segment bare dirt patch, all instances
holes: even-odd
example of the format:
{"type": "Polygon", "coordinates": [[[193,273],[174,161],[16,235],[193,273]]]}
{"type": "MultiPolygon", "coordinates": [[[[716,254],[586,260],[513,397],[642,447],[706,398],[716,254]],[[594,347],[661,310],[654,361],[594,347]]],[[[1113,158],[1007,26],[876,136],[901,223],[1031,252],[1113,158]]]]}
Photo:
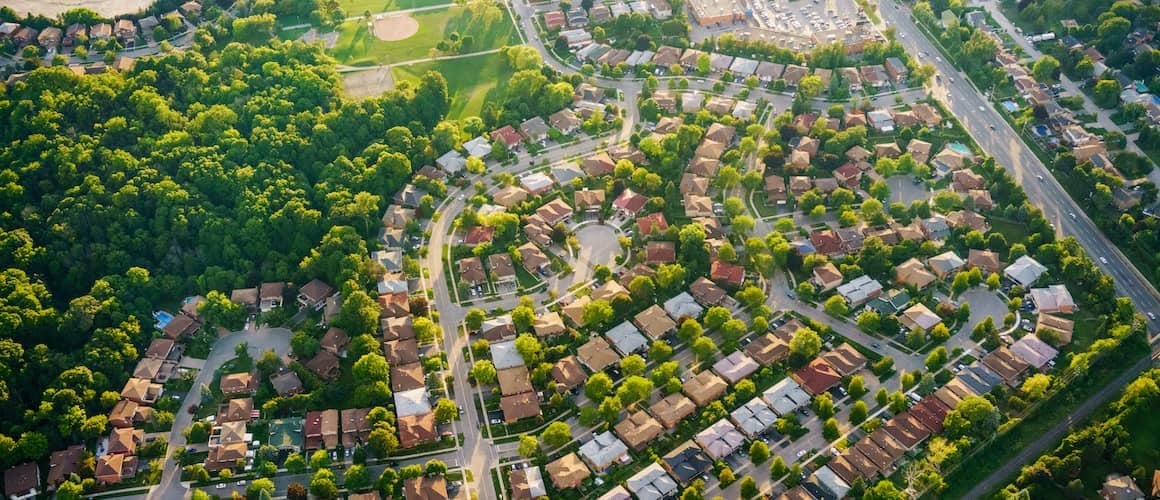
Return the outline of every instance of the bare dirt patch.
{"type": "Polygon", "coordinates": [[[377,97],[387,90],[394,88],[394,81],[389,67],[384,66],[366,70],[351,72],[343,74],[343,87],[349,97],[359,98],[377,97]]]}
{"type": "Polygon", "coordinates": [[[408,38],[415,34],[419,28],[419,24],[417,20],[409,15],[405,14],[398,15],[383,15],[374,19],[373,24],[373,34],[382,41],[396,41],[408,38]]]}

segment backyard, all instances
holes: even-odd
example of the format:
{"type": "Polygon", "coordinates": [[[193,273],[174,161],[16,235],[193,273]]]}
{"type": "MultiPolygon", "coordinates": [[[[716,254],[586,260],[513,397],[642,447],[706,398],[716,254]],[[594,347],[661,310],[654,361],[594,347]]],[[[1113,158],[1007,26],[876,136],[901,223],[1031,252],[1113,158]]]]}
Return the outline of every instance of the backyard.
{"type": "MultiPolygon", "coordinates": [[[[427,58],[440,55],[440,51],[436,48],[442,42],[452,43],[454,38],[460,45],[460,51],[468,53],[498,48],[517,41],[516,30],[505,9],[492,5],[474,5],[465,7],[456,6],[445,8],[415,12],[409,15],[417,24],[417,32],[398,40],[389,41],[379,38],[362,18],[347,21],[338,27],[339,38],[331,53],[341,64],[360,66],[395,63],[427,58]]],[[[475,66],[458,60],[454,66],[479,71],[475,66]]]]}
{"type": "Polygon", "coordinates": [[[471,116],[479,116],[486,102],[499,102],[512,72],[500,53],[474,55],[468,58],[440,61],[426,61],[404,66],[396,66],[391,68],[395,82],[406,81],[418,82],[421,76],[429,71],[439,71],[446,79],[451,102],[447,118],[459,119],[471,116]]]}

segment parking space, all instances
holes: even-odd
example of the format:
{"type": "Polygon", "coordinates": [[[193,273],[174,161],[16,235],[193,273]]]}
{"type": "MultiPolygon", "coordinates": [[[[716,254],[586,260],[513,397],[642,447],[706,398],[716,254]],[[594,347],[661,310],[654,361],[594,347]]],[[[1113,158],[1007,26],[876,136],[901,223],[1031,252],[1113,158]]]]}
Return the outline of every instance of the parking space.
{"type": "Polygon", "coordinates": [[[811,0],[790,2],[786,0],[753,0],[753,20],[762,28],[775,31],[780,31],[801,36],[810,36],[818,32],[849,29],[865,17],[853,0],[811,0]]]}
{"type": "Polygon", "coordinates": [[[896,175],[885,179],[890,189],[890,202],[900,202],[908,206],[914,201],[919,200],[927,200],[931,195],[927,188],[925,182],[917,181],[914,176],[908,175],[896,175]]]}

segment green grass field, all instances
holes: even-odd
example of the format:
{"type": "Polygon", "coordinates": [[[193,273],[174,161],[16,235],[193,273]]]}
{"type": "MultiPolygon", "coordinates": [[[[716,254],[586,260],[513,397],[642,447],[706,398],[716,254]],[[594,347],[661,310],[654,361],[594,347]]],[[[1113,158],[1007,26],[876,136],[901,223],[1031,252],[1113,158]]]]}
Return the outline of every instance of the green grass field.
{"type": "Polygon", "coordinates": [[[346,22],[338,27],[339,38],[331,53],[342,64],[357,66],[394,63],[427,58],[438,55],[435,48],[440,41],[448,39],[453,33],[474,38],[468,53],[493,49],[517,42],[517,32],[505,9],[491,5],[473,7],[452,7],[419,12],[411,14],[419,23],[418,31],[406,39],[388,42],[378,39],[361,19],[346,22]]]}
{"type": "Polygon", "coordinates": [[[451,101],[448,117],[456,119],[479,115],[485,103],[489,101],[498,102],[512,73],[500,53],[493,53],[451,60],[423,62],[411,65],[392,67],[392,74],[396,82],[407,81],[417,82],[422,75],[432,70],[442,73],[446,80],[451,101]]]}
{"type": "Polygon", "coordinates": [[[449,0],[339,0],[339,5],[345,12],[348,17],[355,17],[363,15],[365,12],[376,13],[411,9],[454,3],[449,0]]]}

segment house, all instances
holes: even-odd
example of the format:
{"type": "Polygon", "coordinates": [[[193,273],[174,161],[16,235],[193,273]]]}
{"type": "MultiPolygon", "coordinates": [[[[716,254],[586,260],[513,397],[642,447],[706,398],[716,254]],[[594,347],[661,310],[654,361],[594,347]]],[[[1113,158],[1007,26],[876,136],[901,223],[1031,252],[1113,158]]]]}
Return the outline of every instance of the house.
{"type": "Polygon", "coordinates": [[[113,27],[111,24],[103,23],[98,23],[89,27],[89,38],[93,40],[107,40],[113,35],[113,27]]]}
{"type": "Polygon", "coordinates": [[[553,179],[542,173],[537,172],[520,177],[520,184],[527,193],[534,196],[543,194],[551,190],[554,184],[553,179]]]}
{"type": "Polygon", "coordinates": [[[588,342],[580,346],[577,350],[577,359],[592,372],[601,371],[620,360],[620,356],[613,351],[607,340],[600,336],[592,336],[588,342]]]}
{"type": "Polygon", "coordinates": [[[425,387],[426,380],[422,365],[418,362],[390,365],[390,380],[392,390],[396,392],[404,392],[425,387]]]}
{"type": "MultiPolygon", "coordinates": [[[[63,450],[55,451],[51,454],[49,462],[49,469],[47,479],[47,490],[51,492],[56,490],[58,486],[69,479],[72,474],[77,473],[81,470],[81,463],[85,459],[86,449],[84,445],[73,445],[63,450]]],[[[5,485],[13,483],[6,478],[5,485]]],[[[10,498],[10,493],[6,492],[10,498]]]]}
{"type": "Polygon", "coordinates": [[[106,449],[106,454],[111,455],[115,455],[119,454],[126,455],[135,455],[138,446],[144,442],[144,431],[139,429],[125,428],[115,428],[110,435],[106,449]]]}
{"type": "Polygon", "coordinates": [[[1004,270],[1004,274],[1007,278],[1024,287],[1028,287],[1033,284],[1042,274],[1046,273],[1047,268],[1029,256],[1025,255],[1020,257],[1013,263],[1004,270]]]}
{"type": "Polygon", "coordinates": [[[493,201],[497,204],[506,208],[510,208],[523,202],[527,199],[529,192],[515,186],[507,186],[493,194],[493,201]]]}
{"type": "Polygon", "coordinates": [[[862,81],[877,90],[887,86],[890,80],[884,65],[865,65],[860,68],[860,74],[862,81]]]}
{"type": "Polygon", "coordinates": [[[547,496],[547,491],[538,465],[524,468],[511,470],[509,477],[509,483],[511,490],[511,500],[534,500],[547,496]]]}
{"type": "Polygon", "coordinates": [[[864,234],[856,228],[840,228],[835,231],[842,245],[843,250],[849,254],[855,254],[862,248],[865,238],[864,234]]]}
{"type": "Polygon", "coordinates": [[[820,359],[824,360],[836,370],[841,376],[845,377],[855,373],[865,367],[867,360],[865,356],[858,351],[850,343],[844,343],[831,350],[820,355],[820,359]]]}
{"type": "Polygon", "coordinates": [[[901,150],[897,144],[893,142],[886,143],[874,144],[874,155],[878,158],[898,158],[901,154],[901,150]]]}
{"type": "Polygon", "coordinates": [[[303,389],[303,384],[295,371],[288,370],[284,370],[271,376],[270,381],[272,386],[278,396],[287,397],[301,393],[303,389]]]}
{"type": "MultiPolygon", "coordinates": [[[[703,280],[711,284],[712,288],[706,286],[696,287],[701,300],[688,292],[683,292],[665,301],[663,307],[666,313],[677,322],[682,323],[687,319],[697,319],[705,309],[697,301],[702,300],[712,300],[719,293],[722,300],[725,292],[701,276],[698,281],[703,280]]],[[[721,303],[720,299],[715,302],[705,302],[706,305],[721,303]]],[[[689,288],[694,291],[694,286],[689,288]]]]}
{"type": "Polygon", "coordinates": [[[136,423],[146,421],[151,415],[152,408],[141,406],[135,402],[127,399],[122,399],[115,404],[107,416],[109,425],[115,428],[132,428],[136,423]]]}
{"type": "Polygon", "coordinates": [[[951,274],[962,270],[966,263],[953,251],[948,251],[932,257],[928,261],[929,268],[941,279],[947,279],[951,274]]]}
{"type": "Polygon", "coordinates": [[[713,461],[692,441],[688,441],[663,457],[660,464],[677,480],[680,485],[684,486],[699,478],[710,470],[713,466],[713,461]]]}
{"type": "MultiPolygon", "coordinates": [[[[627,479],[625,483],[627,490],[633,493],[638,500],[660,500],[666,498],[675,498],[679,487],[675,480],[670,476],[660,464],[654,462],[627,479]]],[[[603,498],[601,500],[611,500],[603,498]]]]}
{"type": "Polygon", "coordinates": [[[792,88],[796,88],[801,79],[807,75],[810,70],[806,67],[794,64],[790,64],[785,67],[782,77],[788,87],[792,88]]]}
{"type": "Polygon", "coordinates": [[[918,303],[902,312],[898,319],[900,324],[908,330],[918,329],[927,332],[941,322],[941,318],[933,312],[922,303],[918,303]]]}
{"type": "Polygon", "coordinates": [[[756,337],[745,347],[745,353],[763,366],[768,366],[786,359],[790,355],[788,343],[777,337],[772,334],[767,333],[756,337]]]}
{"type": "Polygon", "coordinates": [[[646,412],[642,410],[631,414],[626,418],[614,426],[614,430],[629,448],[638,452],[644,450],[649,442],[663,435],[664,429],[658,421],[646,412]]]}
{"type": "Polygon", "coordinates": [[[615,162],[607,152],[600,152],[585,158],[581,162],[581,167],[589,176],[599,176],[612,174],[615,169],[615,162]]]}
{"type": "Polygon", "coordinates": [[[891,132],[894,130],[895,126],[892,115],[888,111],[881,109],[877,109],[869,112],[867,115],[869,125],[879,132],[891,132]]]}
{"type": "Polygon", "coordinates": [[[625,321],[605,332],[605,336],[608,340],[621,354],[626,356],[635,353],[643,352],[648,345],[648,341],[631,322],[625,321]]]}
{"type": "Polygon", "coordinates": [[[446,479],[442,476],[423,476],[415,478],[411,478],[404,481],[403,486],[403,497],[408,500],[447,500],[448,498],[446,479]]]}
{"type": "Polygon", "coordinates": [[[675,242],[669,241],[649,241],[646,246],[644,263],[648,265],[657,265],[675,262],[676,258],[676,249],[675,242]]]}
{"type": "Polygon", "coordinates": [[[571,489],[577,487],[592,474],[590,472],[576,453],[570,453],[546,465],[545,469],[548,473],[550,478],[557,489],[571,489]]]}
{"type": "Polygon", "coordinates": [[[402,416],[397,418],[399,437],[399,444],[400,448],[407,449],[413,448],[422,444],[436,442],[439,438],[433,412],[428,412],[419,414],[402,416]]]}
{"type": "Polygon", "coordinates": [[[856,188],[860,185],[860,180],[863,174],[858,165],[852,161],[844,164],[833,172],[836,180],[848,188],[856,188]]]}
{"type": "Polygon", "coordinates": [[[256,391],[258,386],[258,378],[255,373],[249,372],[222,375],[219,387],[224,396],[233,396],[247,394],[253,395],[256,391]]]}
{"type": "Polygon", "coordinates": [[[985,189],[985,182],[982,176],[970,170],[960,170],[954,172],[952,176],[952,189],[956,192],[966,192],[975,189],[985,189]]]}
{"type": "Polygon", "coordinates": [[[734,352],[717,361],[712,367],[715,372],[731,385],[733,385],[757,371],[760,366],[751,358],[739,350],[734,352]]]}
{"type": "Polygon", "coordinates": [[[1037,370],[1042,370],[1058,355],[1058,351],[1034,335],[1026,335],[1011,345],[1010,350],[1013,355],[1027,363],[1031,367],[1037,370]]]}
{"type": "Polygon", "coordinates": [[[121,392],[121,397],[142,405],[150,406],[161,396],[163,389],[162,384],[152,383],[150,379],[134,378],[129,378],[121,392]]]}
{"type": "Polygon", "coordinates": [[[543,18],[545,29],[552,31],[561,28],[565,23],[565,17],[563,12],[559,11],[550,11],[544,13],[543,18]]]}
{"type": "Polygon", "coordinates": [[[249,397],[239,398],[231,399],[219,404],[215,419],[217,423],[240,422],[248,422],[254,419],[254,405],[253,398],[249,397]]]}
{"type": "Polygon", "coordinates": [[[732,108],[734,104],[733,100],[728,98],[716,96],[711,96],[705,106],[705,109],[711,113],[721,116],[727,114],[732,108]]]}
{"type": "Polygon", "coordinates": [[[592,439],[582,444],[578,451],[579,456],[594,470],[599,473],[604,471],[613,464],[625,460],[628,456],[628,447],[610,431],[605,432],[594,435],[592,439]]]}
{"type": "Polygon", "coordinates": [[[587,379],[587,375],[581,366],[579,361],[576,356],[568,356],[561,359],[554,364],[551,373],[552,379],[557,383],[557,387],[567,390],[574,390],[583,386],[587,379]]]}
{"type": "Polygon", "coordinates": [[[682,177],[679,187],[679,192],[683,195],[690,195],[707,196],[710,186],[710,179],[696,174],[692,172],[686,172],[682,177]]]}
{"type": "Polygon", "coordinates": [[[945,218],[937,215],[921,221],[921,229],[926,238],[934,240],[943,240],[950,236],[950,228],[945,218]]]}
{"type": "Polygon", "coordinates": [[[507,253],[501,253],[488,256],[488,262],[491,275],[496,284],[515,282],[517,278],[511,255],[507,253]]]}
{"type": "Polygon", "coordinates": [[[806,366],[793,373],[792,378],[796,382],[806,391],[811,394],[816,395],[820,394],[837,385],[841,379],[841,375],[828,363],[821,359],[815,359],[806,366]]]}
{"type": "Polygon", "coordinates": [[[722,460],[739,450],[746,440],[745,436],[737,430],[735,426],[727,420],[723,418],[695,435],[695,440],[708,456],[715,460],[722,460]]]}
{"type": "Polygon", "coordinates": [[[768,84],[780,78],[785,66],[781,64],[765,61],[760,61],[754,72],[761,82],[765,84],[768,84]]]}
{"type": "Polygon", "coordinates": [[[788,199],[787,190],[785,180],[782,176],[776,175],[765,177],[765,189],[767,196],[767,204],[774,205],[784,205],[788,199]]]}
{"type": "Polygon", "coordinates": [[[520,137],[520,133],[515,130],[511,125],[507,125],[491,132],[490,138],[494,142],[499,142],[505,145],[510,150],[518,149],[521,141],[520,137]]]}
{"type": "Polygon", "coordinates": [[[931,435],[931,431],[921,424],[916,417],[915,417],[908,412],[904,412],[887,421],[882,428],[893,438],[900,444],[907,449],[912,449],[931,435]]]}
{"type": "Polygon", "coordinates": [[[684,208],[686,216],[691,217],[712,217],[714,214],[712,206],[712,201],[708,196],[689,195],[684,198],[684,208]]]}
{"type": "Polygon", "coordinates": [[[548,133],[549,127],[543,118],[537,116],[523,122],[519,126],[520,133],[525,139],[531,142],[544,142],[548,137],[548,133]]]}
{"type": "Polygon", "coordinates": [[[646,236],[663,233],[668,230],[669,226],[662,212],[656,212],[642,217],[638,218],[636,222],[640,235],[646,236]]]}
{"type": "Polygon", "coordinates": [[[905,64],[897,57],[888,57],[885,61],[884,67],[887,74],[895,84],[904,84],[907,82],[908,74],[908,70],[905,64]]]}
{"type": "Polygon", "coordinates": [[[53,26],[49,26],[41,30],[37,37],[38,44],[47,49],[55,50],[59,45],[62,40],[64,34],[62,29],[53,26]]]}
{"type": "Polygon", "coordinates": [[[127,479],[135,478],[138,460],[136,456],[128,456],[121,454],[114,454],[100,457],[97,461],[94,471],[94,479],[101,484],[115,484],[127,479]]]}
{"type": "Polygon", "coordinates": [[[537,336],[542,337],[549,337],[559,335],[565,333],[565,327],[561,316],[556,312],[548,312],[537,317],[534,322],[533,328],[537,336]]]}
{"type": "Polygon", "coordinates": [[[297,302],[300,307],[318,310],[324,306],[327,299],[337,291],[328,284],[315,278],[300,288],[297,298],[297,302]]]}
{"type": "Polygon", "coordinates": [[[1030,298],[1037,309],[1037,312],[1070,314],[1077,308],[1066,286],[1061,284],[1057,284],[1042,288],[1034,288],[1030,290],[1030,298]]]}
{"type": "Polygon", "coordinates": [[[710,178],[714,177],[720,165],[720,161],[715,158],[710,158],[702,156],[695,156],[688,166],[688,173],[703,177],[710,178]]]}
{"type": "Polygon", "coordinates": [[[1074,323],[1073,321],[1049,314],[1040,312],[1037,319],[1036,332],[1039,337],[1046,340],[1051,339],[1056,346],[1062,346],[1070,343],[1074,329],[1074,323]]]}
{"type": "Polygon", "coordinates": [[[737,288],[743,284],[745,279],[745,267],[719,260],[711,263],[710,275],[710,279],[721,284],[737,288]]]}
{"type": "Polygon", "coordinates": [[[724,393],[728,386],[725,381],[713,372],[708,370],[705,370],[690,378],[683,385],[682,391],[699,407],[702,407],[721,397],[724,393]]]}
{"type": "Polygon", "coordinates": [[[405,316],[410,314],[410,306],[408,294],[404,292],[396,292],[392,293],[380,294],[376,301],[379,305],[381,309],[380,317],[387,318],[393,318],[405,316]]]}
{"type": "Polygon", "coordinates": [[[820,288],[820,292],[825,292],[833,289],[841,285],[843,278],[842,274],[834,264],[830,262],[825,262],[824,264],[815,266],[812,272],[813,276],[812,282],[820,288]]]}
{"type": "Polygon", "coordinates": [[[1100,490],[1100,497],[1105,500],[1142,500],[1146,497],[1143,492],[1136,484],[1131,476],[1114,473],[1107,477],[1100,490]]]}
{"type": "Polygon", "coordinates": [[[1029,365],[1021,359],[1017,357],[1005,346],[1001,346],[991,352],[981,360],[982,364],[988,368],[1001,378],[1009,387],[1018,387],[1022,379],[1023,374],[1028,370],[1029,365]]]}
{"type": "Polygon", "coordinates": [[[985,217],[975,212],[968,210],[957,210],[948,214],[945,218],[946,224],[953,228],[965,228],[978,231],[982,233],[990,232],[990,226],[987,222],[985,217]]]}
{"type": "Polygon", "coordinates": [[[331,380],[338,376],[340,362],[338,358],[333,354],[326,351],[321,351],[303,365],[310,370],[323,380],[331,380]]]}
{"type": "Polygon", "coordinates": [[[566,135],[571,135],[578,131],[582,122],[570,108],[565,108],[549,116],[549,123],[551,127],[566,135]]]}
{"type": "MultiPolygon", "coordinates": [[[[917,139],[912,139],[907,146],[907,152],[910,153],[915,162],[921,164],[925,164],[928,160],[932,144],[928,142],[917,139]]],[[[897,124],[897,116],[895,119],[897,124]]]]}
{"type": "Polygon", "coordinates": [[[978,268],[985,273],[998,273],[1000,269],[1001,265],[998,254],[988,250],[982,250],[970,249],[968,255],[967,264],[969,267],[978,268]]]}
{"type": "Polygon", "coordinates": [[[882,285],[877,281],[868,276],[864,275],[856,278],[847,283],[837,287],[837,294],[847,301],[851,308],[855,308],[864,304],[871,299],[881,294],[882,290],[882,285]]]}
{"type": "Polygon", "coordinates": [[[35,462],[28,462],[6,469],[4,475],[4,486],[5,497],[11,500],[25,500],[34,498],[41,492],[41,485],[39,468],[35,462]]]}
{"type": "Polygon", "coordinates": [[[171,320],[162,328],[162,332],[168,340],[176,340],[192,334],[200,328],[201,323],[188,316],[179,314],[173,316],[171,320]]]}
{"type": "Polygon", "coordinates": [[[460,282],[473,286],[479,285],[487,282],[487,274],[479,257],[474,256],[462,259],[458,261],[458,275],[460,282]]]}
{"type": "Polygon", "coordinates": [[[546,254],[532,243],[526,243],[516,249],[520,257],[520,261],[523,267],[531,274],[544,273],[549,268],[550,261],[546,254]]]}
{"type": "Polygon", "coordinates": [[[624,189],[612,203],[612,207],[625,216],[634,216],[644,208],[648,201],[648,197],[637,193],[630,189],[624,189]]]}
{"type": "Polygon", "coordinates": [[[324,335],[320,342],[321,349],[332,353],[341,357],[345,357],[347,347],[350,342],[350,337],[344,330],[334,327],[330,327],[324,335]]]}
{"type": "Polygon", "coordinates": [[[818,230],[811,233],[809,239],[817,253],[824,255],[831,256],[840,255],[844,252],[842,243],[836,232],[831,229],[818,230]]]}

